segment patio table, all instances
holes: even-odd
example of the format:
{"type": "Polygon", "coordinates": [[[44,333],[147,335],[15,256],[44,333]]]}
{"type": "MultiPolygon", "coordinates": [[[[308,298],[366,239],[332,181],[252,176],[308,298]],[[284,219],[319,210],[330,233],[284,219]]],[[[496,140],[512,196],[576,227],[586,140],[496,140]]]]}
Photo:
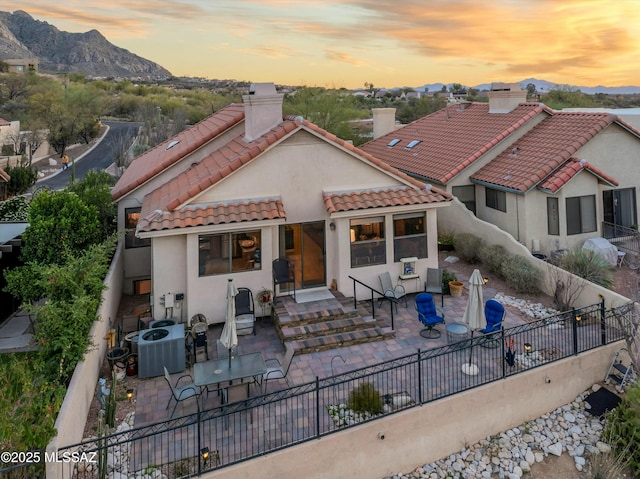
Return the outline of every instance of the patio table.
{"type": "Polygon", "coordinates": [[[194,365],[194,384],[199,387],[207,387],[216,384],[221,384],[227,382],[231,384],[235,381],[250,378],[257,382],[265,374],[267,369],[261,352],[238,355],[229,360],[228,358],[219,359],[196,363],[194,365]]]}

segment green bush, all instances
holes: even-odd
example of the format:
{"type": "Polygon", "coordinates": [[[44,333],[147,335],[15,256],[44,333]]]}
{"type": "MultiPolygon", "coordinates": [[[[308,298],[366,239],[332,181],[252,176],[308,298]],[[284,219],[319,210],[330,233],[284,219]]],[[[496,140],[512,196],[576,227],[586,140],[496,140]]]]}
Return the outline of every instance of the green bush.
{"type": "Polygon", "coordinates": [[[530,264],[528,260],[521,256],[515,255],[508,255],[502,263],[501,269],[504,280],[508,282],[514,289],[517,293],[536,294],[539,292],[539,281],[540,273],[535,267],[530,264]]]}
{"type": "Polygon", "coordinates": [[[461,257],[471,264],[476,263],[480,260],[480,251],[484,243],[482,239],[470,233],[462,233],[455,236],[455,249],[461,257]]]}
{"type": "Polygon", "coordinates": [[[625,390],[626,394],[622,396],[622,401],[614,410],[607,415],[604,436],[611,438],[611,445],[614,451],[618,454],[625,454],[628,460],[628,464],[634,477],[639,477],[640,473],[640,384],[636,383],[625,390]]]}
{"type": "Polygon", "coordinates": [[[506,249],[501,245],[483,245],[480,249],[479,256],[482,263],[489,271],[491,273],[503,279],[504,279],[502,266],[505,261],[510,256],[506,249]]]}
{"type": "Polygon", "coordinates": [[[559,266],[563,269],[598,285],[609,288],[614,284],[612,267],[606,261],[604,258],[593,251],[577,247],[566,251],[561,257],[559,266]]]}
{"type": "Polygon", "coordinates": [[[15,196],[5,201],[0,202],[0,222],[27,222],[28,204],[27,199],[23,196],[15,196]]]}
{"type": "Polygon", "coordinates": [[[5,168],[5,172],[11,177],[7,185],[7,191],[10,196],[20,195],[25,193],[37,182],[37,173],[35,169],[28,167],[17,166],[15,167],[9,167],[5,168]]]}
{"type": "Polygon", "coordinates": [[[383,411],[383,400],[381,395],[375,388],[373,384],[366,382],[357,386],[350,392],[347,405],[349,409],[359,413],[367,412],[373,414],[381,414],[383,411]]]}
{"type": "Polygon", "coordinates": [[[449,282],[452,281],[458,281],[457,276],[452,272],[446,269],[444,269],[442,278],[443,284],[443,294],[446,295],[450,295],[450,291],[449,282]]]}

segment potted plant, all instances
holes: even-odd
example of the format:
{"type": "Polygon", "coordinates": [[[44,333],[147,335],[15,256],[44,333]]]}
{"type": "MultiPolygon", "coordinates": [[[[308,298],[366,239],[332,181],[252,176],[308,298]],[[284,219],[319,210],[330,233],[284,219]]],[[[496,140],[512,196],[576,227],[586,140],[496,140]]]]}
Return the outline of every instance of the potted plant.
{"type": "Polygon", "coordinates": [[[452,272],[447,269],[444,269],[442,277],[443,287],[443,294],[447,295],[451,295],[450,287],[449,283],[452,282],[456,282],[457,280],[457,276],[452,272]]]}
{"type": "Polygon", "coordinates": [[[455,248],[455,236],[454,232],[450,231],[442,231],[438,236],[438,251],[453,251],[455,248]]]}

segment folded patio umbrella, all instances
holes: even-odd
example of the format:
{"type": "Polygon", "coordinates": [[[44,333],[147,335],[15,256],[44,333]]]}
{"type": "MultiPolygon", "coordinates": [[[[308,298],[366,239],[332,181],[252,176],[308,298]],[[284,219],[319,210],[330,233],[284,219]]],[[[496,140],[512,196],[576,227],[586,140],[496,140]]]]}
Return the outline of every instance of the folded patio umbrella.
{"type": "Polygon", "coordinates": [[[235,318],[235,295],[238,293],[232,279],[228,279],[227,298],[227,304],[225,322],[220,338],[220,341],[225,348],[229,349],[229,367],[231,367],[231,350],[237,346],[238,342],[235,318]]]}
{"type": "Polygon", "coordinates": [[[475,376],[478,372],[478,367],[472,363],[473,339],[474,332],[483,328],[486,322],[484,311],[482,286],[484,283],[483,277],[478,269],[475,268],[469,280],[469,297],[467,306],[462,320],[467,324],[471,332],[471,340],[469,358],[468,363],[462,366],[462,371],[466,374],[475,376]]]}

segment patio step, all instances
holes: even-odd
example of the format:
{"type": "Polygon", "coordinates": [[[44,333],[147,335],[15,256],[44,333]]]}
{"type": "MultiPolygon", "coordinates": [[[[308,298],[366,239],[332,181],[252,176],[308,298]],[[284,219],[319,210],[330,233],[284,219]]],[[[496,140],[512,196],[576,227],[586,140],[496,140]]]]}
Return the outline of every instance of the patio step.
{"type": "Polygon", "coordinates": [[[354,313],[348,317],[325,318],[321,321],[286,327],[281,322],[282,336],[285,341],[291,341],[316,336],[321,336],[363,329],[369,329],[372,325],[376,325],[375,320],[368,320],[354,313]]]}
{"type": "Polygon", "coordinates": [[[395,332],[376,321],[364,306],[360,305],[354,307],[353,300],[336,291],[332,291],[334,298],[313,303],[296,304],[292,297],[279,298],[278,302],[274,307],[274,319],[276,330],[281,341],[291,346],[297,354],[302,354],[386,339],[395,336],[395,332]]]}
{"type": "Polygon", "coordinates": [[[301,354],[322,351],[336,348],[349,346],[392,338],[396,335],[390,328],[375,326],[373,328],[361,329],[339,333],[307,338],[296,340],[289,342],[297,354],[301,354]]]}

